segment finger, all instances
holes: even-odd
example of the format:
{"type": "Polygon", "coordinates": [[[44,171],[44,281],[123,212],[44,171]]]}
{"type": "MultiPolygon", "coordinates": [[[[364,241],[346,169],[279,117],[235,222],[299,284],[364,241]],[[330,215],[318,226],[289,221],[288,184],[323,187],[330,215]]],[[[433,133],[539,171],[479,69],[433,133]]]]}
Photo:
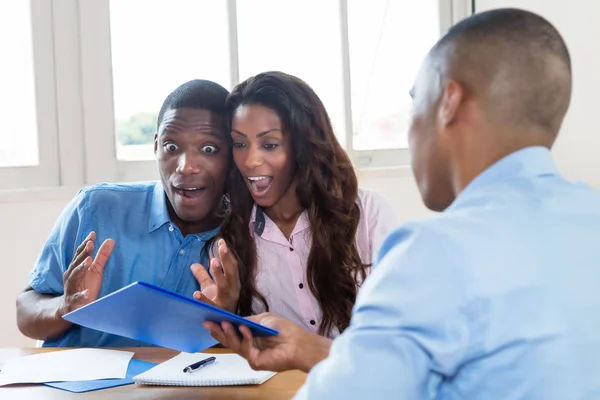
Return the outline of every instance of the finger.
{"type": "Polygon", "coordinates": [[[81,265],[86,258],[91,255],[93,250],[94,246],[93,242],[89,241],[83,243],[86,244],[81,250],[75,257],[63,275],[63,282],[66,282],[68,280],[74,269],[81,265]]]}
{"type": "Polygon", "coordinates": [[[72,261],[64,276],[64,281],[66,281],[71,273],[73,269],[80,265],[86,257],[92,254],[94,247],[94,243],[88,238],[95,238],[95,233],[91,232],[88,236],[80,245],[77,249],[72,261]]]}
{"type": "Polygon", "coordinates": [[[92,264],[92,258],[89,256],[83,260],[83,262],[73,269],[69,279],[76,280],[80,275],[85,274],[85,270],[86,272],[92,264]]]}
{"type": "Polygon", "coordinates": [[[207,287],[214,283],[208,272],[201,264],[196,263],[191,265],[190,269],[191,269],[192,273],[200,285],[201,289],[207,287]]]}
{"type": "Polygon", "coordinates": [[[99,249],[97,253],[91,268],[93,270],[98,274],[102,275],[106,264],[108,261],[114,249],[115,244],[114,240],[110,239],[106,239],[102,244],[99,249]]]}
{"type": "Polygon", "coordinates": [[[251,331],[248,327],[244,325],[240,325],[239,329],[242,336],[242,346],[245,347],[249,358],[248,359],[252,359],[255,363],[251,363],[252,369],[261,369],[261,365],[255,364],[258,358],[253,357],[253,353],[256,353],[268,346],[264,346],[260,338],[254,338],[251,331]]]}
{"type": "Polygon", "coordinates": [[[208,298],[203,294],[199,291],[195,291],[197,292],[194,292],[193,297],[197,300],[202,302],[213,306],[218,307],[213,301],[208,298]]]}
{"type": "Polygon", "coordinates": [[[227,338],[224,332],[219,324],[209,321],[205,321],[203,324],[204,327],[210,331],[212,337],[226,347],[229,347],[228,344],[227,338]]]}
{"type": "Polygon", "coordinates": [[[71,270],[71,272],[65,280],[64,279],[65,293],[67,295],[72,295],[72,293],[78,290],[77,283],[84,276],[86,271],[88,270],[92,263],[92,259],[88,256],[84,261],[71,270]]]}
{"type": "Polygon", "coordinates": [[[250,328],[244,325],[240,325],[239,328],[240,333],[241,333],[243,338],[252,342],[253,338],[252,332],[251,332],[250,328]]]}
{"type": "Polygon", "coordinates": [[[76,255],[73,262],[74,265],[79,265],[86,257],[91,255],[95,247],[93,242],[89,240],[88,240],[85,244],[81,251],[77,254],[76,255]]]}
{"type": "Polygon", "coordinates": [[[239,330],[241,334],[241,339],[237,333],[232,327],[232,331],[240,341],[240,350],[239,354],[241,355],[249,361],[250,361],[251,367],[254,369],[260,369],[260,366],[255,364],[252,358],[252,353],[254,349],[254,345],[252,335],[249,328],[243,325],[239,325],[239,330]]]}
{"type": "Polygon", "coordinates": [[[265,312],[257,315],[252,315],[244,318],[246,319],[253,322],[269,327],[274,328],[278,325],[277,321],[281,318],[269,312],[265,312]]]}
{"type": "Polygon", "coordinates": [[[81,243],[75,252],[75,265],[79,265],[83,260],[86,256],[81,257],[82,253],[88,253],[89,256],[94,249],[94,241],[96,238],[96,232],[91,231],[87,236],[81,243]]]}
{"type": "Polygon", "coordinates": [[[228,253],[227,245],[224,239],[220,238],[218,242],[219,252],[221,256],[227,253],[228,253]]]}
{"type": "Polygon", "coordinates": [[[245,317],[245,319],[255,322],[260,324],[262,320],[269,316],[269,314],[267,313],[261,313],[261,314],[245,317]]]}
{"type": "Polygon", "coordinates": [[[91,231],[88,235],[77,248],[75,253],[77,254],[81,252],[89,240],[93,242],[95,239],[95,232],[93,231],[91,231]]]}
{"type": "Polygon", "coordinates": [[[249,352],[245,350],[239,337],[233,325],[227,322],[222,322],[221,326],[226,337],[227,338],[228,346],[231,350],[245,358],[249,357],[249,352]]]}
{"type": "Polygon", "coordinates": [[[221,260],[224,273],[229,278],[231,282],[235,282],[239,281],[239,272],[238,263],[231,251],[230,252],[226,243],[223,239],[219,239],[219,256],[221,260]]]}
{"type": "Polygon", "coordinates": [[[210,270],[215,282],[220,291],[221,290],[227,291],[229,286],[227,278],[224,274],[224,270],[220,267],[218,258],[212,258],[210,265],[210,270]]]}
{"type": "Polygon", "coordinates": [[[203,327],[207,329],[212,333],[218,333],[222,331],[221,326],[218,324],[214,322],[210,321],[206,321],[203,323],[203,327]]]}

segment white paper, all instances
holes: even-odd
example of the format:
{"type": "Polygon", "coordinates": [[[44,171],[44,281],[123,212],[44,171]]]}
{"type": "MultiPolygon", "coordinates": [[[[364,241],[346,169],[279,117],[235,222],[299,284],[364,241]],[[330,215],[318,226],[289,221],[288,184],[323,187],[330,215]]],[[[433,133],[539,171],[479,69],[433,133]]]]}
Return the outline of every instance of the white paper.
{"type": "Polygon", "coordinates": [[[31,355],[8,360],[2,367],[0,371],[0,386],[19,383],[38,383],[62,381],[81,381],[103,379],[121,379],[125,378],[129,363],[134,353],[126,351],[99,349],[84,349],[62,350],[31,355]]]}

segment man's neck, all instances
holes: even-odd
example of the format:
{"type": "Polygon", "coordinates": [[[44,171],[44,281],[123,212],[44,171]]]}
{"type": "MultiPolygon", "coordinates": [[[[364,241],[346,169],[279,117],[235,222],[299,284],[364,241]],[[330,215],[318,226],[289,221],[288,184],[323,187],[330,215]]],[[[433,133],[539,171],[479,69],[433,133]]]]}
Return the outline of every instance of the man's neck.
{"type": "Polygon", "coordinates": [[[210,215],[203,219],[198,221],[185,221],[178,217],[170,205],[168,208],[170,218],[172,223],[177,226],[184,237],[191,234],[199,234],[205,232],[210,231],[219,227],[223,221],[223,217],[222,206],[212,212],[210,215]]]}
{"type": "Polygon", "coordinates": [[[545,132],[516,132],[512,131],[495,133],[485,141],[484,145],[476,146],[476,148],[467,148],[458,157],[457,167],[453,173],[453,187],[456,197],[476,178],[486,170],[502,159],[518,151],[528,147],[541,146],[549,148],[553,145],[553,140],[551,136],[545,132]],[[506,139],[504,140],[491,140],[498,137],[506,139]]]}
{"type": "Polygon", "coordinates": [[[184,237],[191,234],[199,234],[205,232],[210,231],[219,227],[223,220],[221,217],[211,216],[201,221],[197,221],[191,222],[181,220],[177,221],[173,220],[173,222],[179,229],[184,237]]]}

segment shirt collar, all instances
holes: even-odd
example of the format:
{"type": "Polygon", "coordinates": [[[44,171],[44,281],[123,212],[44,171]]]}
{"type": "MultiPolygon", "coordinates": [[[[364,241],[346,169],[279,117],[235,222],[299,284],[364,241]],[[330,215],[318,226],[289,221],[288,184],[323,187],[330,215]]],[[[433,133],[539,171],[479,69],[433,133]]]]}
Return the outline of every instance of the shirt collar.
{"type": "Polygon", "coordinates": [[[217,234],[220,228],[221,227],[217,227],[211,230],[193,234],[195,236],[206,243],[209,240],[214,238],[217,234]]]}
{"type": "Polygon", "coordinates": [[[149,223],[149,233],[154,231],[158,229],[167,223],[171,222],[168,212],[166,200],[166,194],[162,185],[160,182],[157,182],[154,188],[152,196],[151,211],[149,223]]]}
{"type": "MultiPolygon", "coordinates": [[[[249,223],[250,232],[253,237],[256,233],[260,237],[271,231],[274,224],[265,213],[263,208],[255,204],[254,204],[249,223]]],[[[310,226],[306,209],[301,214],[292,233],[292,236],[306,229],[310,226]]]]}
{"type": "Polygon", "coordinates": [[[460,199],[469,196],[472,192],[484,187],[494,184],[495,182],[518,178],[532,178],[547,175],[556,175],[560,173],[552,157],[550,150],[545,147],[538,146],[524,148],[510,154],[501,159],[489,167],[473,180],[459,195],[454,203],[459,203],[460,199]]]}
{"type": "Polygon", "coordinates": [[[261,237],[264,232],[266,227],[266,221],[264,212],[262,207],[258,206],[254,204],[250,220],[250,231],[252,235],[257,234],[261,237]]]}
{"type": "MultiPolygon", "coordinates": [[[[161,183],[157,182],[155,186],[152,196],[151,213],[149,223],[149,233],[156,231],[158,229],[164,225],[171,222],[167,206],[166,194],[161,183]]],[[[218,227],[211,230],[194,234],[193,235],[204,241],[208,241],[214,237],[220,228],[218,227]]]]}

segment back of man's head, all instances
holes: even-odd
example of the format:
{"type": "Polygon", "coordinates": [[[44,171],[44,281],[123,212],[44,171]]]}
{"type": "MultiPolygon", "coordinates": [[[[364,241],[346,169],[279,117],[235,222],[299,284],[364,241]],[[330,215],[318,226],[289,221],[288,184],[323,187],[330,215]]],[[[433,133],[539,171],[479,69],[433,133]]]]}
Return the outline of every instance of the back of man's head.
{"type": "Polygon", "coordinates": [[[487,111],[486,115],[496,123],[540,129],[556,137],[569,105],[571,93],[571,62],[569,52],[563,38],[552,24],[540,16],[527,11],[516,9],[498,9],[477,14],[456,24],[441,38],[432,51],[432,55],[440,55],[450,78],[463,84],[469,95],[474,97],[487,111]]]}
{"type": "Polygon", "coordinates": [[[408,138],[410,143],[412,168],[425,204],[430,209],[440,211],[449,206],[466,185],[488,167],[505,156],[522,148],[533,146],[552,147],[570,103],[571,89],[571,64],[568,50],[560,34],[547,20],[533,13],[516,9],[497,9],[471,16],[449,29],[428,54],[411,92],[413,98],[412,117],[408,138]]]}

